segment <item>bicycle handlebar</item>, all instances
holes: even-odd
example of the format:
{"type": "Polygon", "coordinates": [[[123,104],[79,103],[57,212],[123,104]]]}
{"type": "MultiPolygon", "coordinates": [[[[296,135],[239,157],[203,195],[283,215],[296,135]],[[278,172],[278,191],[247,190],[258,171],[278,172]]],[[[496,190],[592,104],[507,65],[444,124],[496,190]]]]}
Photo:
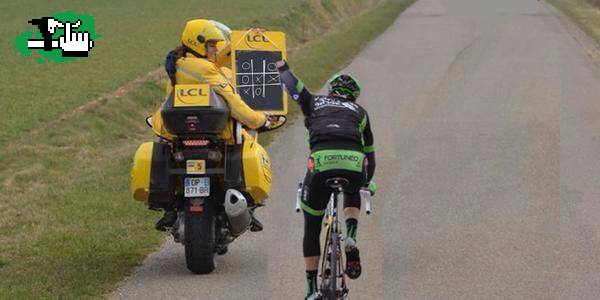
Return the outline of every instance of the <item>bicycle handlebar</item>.
{"type": "Polygon", "coordinates": [[[296,202],[295,209],[296,213],[300,213],[301,211],[301,201],[302,193],[303,183],[299,183],[296,197],[296,202]]]}
{"type": "Polygon", "coordinates": [[[365,201],[365,213],[368,215],[370,215],[372,210],[371,207],[371,193],[369,189],[367,188],[362,188],[360,191],[361,198],[365,201]]]}

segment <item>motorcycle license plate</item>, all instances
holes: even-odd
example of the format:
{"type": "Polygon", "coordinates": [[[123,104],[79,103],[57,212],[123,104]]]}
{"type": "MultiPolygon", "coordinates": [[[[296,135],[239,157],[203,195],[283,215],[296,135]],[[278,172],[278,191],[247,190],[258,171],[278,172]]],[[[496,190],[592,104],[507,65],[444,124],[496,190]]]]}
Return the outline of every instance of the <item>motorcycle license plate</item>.
{"type": "Polygon", "coordinates": [[[184,197],[206,197],[210,195],[210,177],[187,177],[184,181],[184,197]]]}

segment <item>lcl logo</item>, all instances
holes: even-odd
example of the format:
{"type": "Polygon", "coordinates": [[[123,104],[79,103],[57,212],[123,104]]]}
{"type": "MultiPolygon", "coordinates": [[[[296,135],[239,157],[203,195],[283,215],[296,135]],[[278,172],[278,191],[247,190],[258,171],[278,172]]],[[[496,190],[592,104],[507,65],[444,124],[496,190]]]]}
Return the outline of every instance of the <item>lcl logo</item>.
{"type": "Polygon", "coordinates": [[[246,40],[249,42],[268,42],[268,40],[265,35],[261,34],[250,35],[250,34],[246,36],[246,40]]]}
{"type": "Polygon", "coordinates": [[[264,34],[259,32],[260,33],[250,34],[246,35],[245,40],[246,44],[251,48],[263,48],[265,43],[269,43],[269,39],[264,34]]]}
{"type": "Polygon", "coordinates": [[[183,89],[179,90],[179,94],[181,97],[188,96],[208,96],[202,88],[192,88],[190,89],[183,89]]]}

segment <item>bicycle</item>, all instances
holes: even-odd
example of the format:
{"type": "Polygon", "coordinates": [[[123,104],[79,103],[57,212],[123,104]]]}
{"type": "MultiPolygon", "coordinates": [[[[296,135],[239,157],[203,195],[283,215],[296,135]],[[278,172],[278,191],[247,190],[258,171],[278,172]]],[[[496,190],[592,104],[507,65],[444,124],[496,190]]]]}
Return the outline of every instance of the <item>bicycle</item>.
{"type": "MultiPolygon", "coordinates": [[[[344,194],[344,188],[349,184],[348,180],[342,177],[333,177],[326,180],[325,185],[332,190],[325,217],[325,241],[324,250],[321,259],[321,266],[320,270],[321,284],[318,291],[316,299],[331,300],[345,299],[349,292],[346,282],[345,267],[342,255],[341,243],[344,239],[339,228],[338,211],[338,204],[339,196],[344,194]]],[[[360,192],[361,198],[365,199],[365,211],[368,216],[371,212],[371,192],[367,189],[363,188],[360,192]]],[[[296,207],[296,212],[301,212],[300,203],[301,199],[297,196],[296,207]]],[[[299,184],[299,192],[303,185],[299,184]]]]}

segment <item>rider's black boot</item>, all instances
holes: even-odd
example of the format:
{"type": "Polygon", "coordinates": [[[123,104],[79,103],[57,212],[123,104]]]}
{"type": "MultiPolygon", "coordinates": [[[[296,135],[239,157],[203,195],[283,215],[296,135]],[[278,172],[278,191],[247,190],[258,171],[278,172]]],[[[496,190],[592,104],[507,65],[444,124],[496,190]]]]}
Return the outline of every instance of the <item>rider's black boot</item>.
{"type": "Polygon", "coordinates": [[[259,232],[263,230],[263,224],[254,216],[254,212],[252,210],[251,212],[251,216],[250,231],[253,232],[259,232]]]}
{"type": "Polygon", "coordinates": [[[168,227],[173,227],[173,226],[177,219],[177,212],[174,210],[166,210],[162,218],[155,223],[155,228],[160,231],[166,231],[167,226],[168,227]]]}
{"type": "Polygon", "coordinates": [[[228,246],[226,245],[216,245],[215,248],[217,255],[223,255],[227,253],[228,251],[228,246]]]}

